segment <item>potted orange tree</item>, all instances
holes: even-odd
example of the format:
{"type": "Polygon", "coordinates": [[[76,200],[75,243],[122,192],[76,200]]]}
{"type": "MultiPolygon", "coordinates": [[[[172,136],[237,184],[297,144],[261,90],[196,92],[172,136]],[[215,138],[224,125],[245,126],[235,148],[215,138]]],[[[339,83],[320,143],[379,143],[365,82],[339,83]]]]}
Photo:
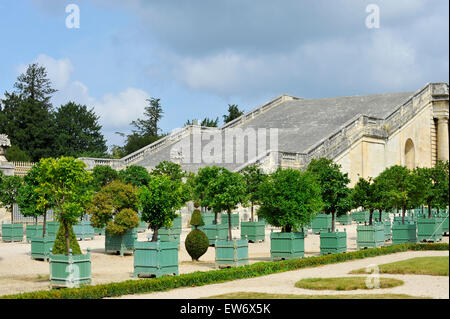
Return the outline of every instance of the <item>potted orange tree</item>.
{"type": "Polygon", "coordinates": [[[377,207],[379,201],[378,196],[378,191],[376,185],[372,180],[372,178],[365,179],[361,177],[353,188],[351,196],[355,208],[361,207],[365,210],[369,210],[369,222],[362,224],[358,223],[357,228],[357,249],[366,248],[376,248],[384,245],[385,240],[384,225],[382,221],[373,223],[373,215],[374,211],[377,207]]]}
{"type": "Polygon", "coordinates": [[[177,216],[176,211],[181,208],[185,201],[182,183],[178,180],[172,180],[168,175],[152,175],[147,186],[141,186],[138,191],[139,208],[142,212],[142,218],[149,226],[153,231],[152,241],[143,242],[137,241],[135,245],[134,264],[134,276],[161,276],[165,274],[178,274],[178,241],[174,239],[166,241],[160,241],[159,230],[163,228],[171,228],[173,225],[173,221],[177,216]]]}
{"type": "Polygon", "coordinates": [[[214,213],[209,213],[207,209],[212,208],[212,197],[206,195],[208,194],[209,184],[216,179],[220,172],[220,168],[216,166],[206,166],[206,167],[199,169],[196,175],[191,179],[193,199],[200,204],[200,210],[202,214],[202,219],[206,222],[202,229],[209,239],[211,247],[215,245],[216,238],[223,240],[227,240],[227,225],[222,223],[218,223],[218,211],[214,210],[214,213]]]}
{"type": "Polygon", "coordinates": [[[413,243],[417,243],[417,224],[415,220],[406,214],[407,209],[415,208],[417,204],[421,202],[424,194],[422,190],[421,179],[418,175],[414,174],[406,167],[398,165],[394,165],[386,169],[376,178],[381,199],[391,209],[401,210],[401,216],[394,217],[394,222],[392,226],[392,244],[413,243]]]}
{"type": "Polygon", "coordinates": [[[17,202],[18,192],[23,182],[21,177],[15,176],[4,176],[0,171],[0,202],[11,214],[11,223],[6,223],[2,222],[2,241],[7,242],[11,242],[22,241],[24,236],[23,227],[23,223],[14,223],[13,210],[13,205],[17,202]]]}
{"type": "Polygon", "coordinates": [[[26,225],[26,234],[27,242],[31,242],[31,259],[48,259],[50,250],[53,246],[56,236],[48,236],[47,231],[47,211],[54,205],[52,197],[47,193],[45,188],[40,188],[38,178],[41,173],[41,163],[39,162],[32,167],[24,177],[24,184],[20,187],[17,200],[21,213],[25,216],[35,217],[35,225],[26,225]],[[37,221],[39,216],[43,216],[43,224],[39,226],[37,221]],[[37,205],[40,201],[41,205],[37,205]]]}
{"type": "Polygon", "coordinates": [[[304,256],[304,233],[300,229],[309,224],[315,215],[323,206],[319,184],[314,176],[310,173],[292,169],[279,169],[273,173],[260,185],[259,189],[261,206],[258,212],[258,216],[262,216],[269,224],[277,227],[281,227],[281,232],[271,232],[271,260],[278,259],[292,259],[304,256]]]}
{"type": "Polygon", "coordinates": [[[125,184],[120,181],[114,181],[105,186],[94,196],[92,201],[88,208],[88,213],[91,217],[91,223],[96,228],[101,228],[105,227],[105,252],[112,251],[119,252],[122,257],[125,252],[133,253],[135,240],[137,239],[137,232],[136,228],[139,224],[139,217],[137,211],[138,204],[137,191],[136,187],[130,184],[125,184]]]}
{"type": "Polygon", "coordinates": [[[259,186],[264,182],[267,177],[260,168],[255,165],[251,165],[246,167],[242,172],[246,185],[246,193],[248,197],[251,209],[250,221],[246,222],[241,222],[241,238],[247,237],[248,240],[252,242],[265,241],[265,221],[255,221],[254,216],[254,206],[259,204],[260,197],[260,193],[258,191],[259,186]]]}
{"type": "Polygon", "coordinates": [[[324,158],[312,159],[308,166],[307,171],[315,175],[320,185],[322,199],[324,203],[323,213],[331,215],[331,228],[320,232],[320,243],[321,254],[325,254],[346,252],[347,247],[346,240],[347,236],[345,230],[340,232],[335,229],[336,217],[347,213],[351,208],[352,204],[350,196],[350,189],[346,186],[351,182],[347,174],[340,171],[340,166],[331,160],[324,158]]]}
{"type": "Polygon", "coordinates": [[[421,188],[423,192],[423,204],[427,205],[428,213],[417,217],[417,225],[418,241],[430,241],[435,242],[441,240],[443,232],[445,232],[445,227],[447,224],[447,228],[446,232],[448,232],[448,215],[436,213],[432,214],[432,208],[443,209],[447,208],[449,201],[449,182],[448,169],[446,169],[447,164],[439,160],[438,162],[433,168],[415,168],[414,173],[418,175],[420,179],[421,188]]]}
{"type": "Polygon", "coordinates": [[[239,204],[246,205],[247,199],[245,188],[245,181],[242,175],[237,172],[231,172],[224,168],[220,168],[216,177],[209,182],[206,191],[205,198],[208,202],[215,212],[225,211],[228,215],[228,236],[227,240],[217,238],[215,242],[216,263],[216,267],[238,266],[248,263],[248,241],[245,239],[233,239],[232,232],[232,225],[231,218],[232,210],[236,209],[239,204]]]}
{"type": "Polygon", "coordinates": [[[54,203],[54,210],[55,216],[60,225],[53,247],[49,254],[51,287],[74,287],[85,284],[91,283],[91,262],[89,248],[87,254],[82,254],[81,250],[75,237],[73,230],[73,225],[78,223],[80,218],[85,213],[84,208],[86,203],[91,201],[93,192],[89,186],[92,179],[91,175],[86,169],[85,163],[70,157],[62,157],[57,159],[49,158],[40,160],[40,170],[37,178],[39,191],[49,196],[39,196],[37,208],[44,211],[50,202],[54,203]]]}

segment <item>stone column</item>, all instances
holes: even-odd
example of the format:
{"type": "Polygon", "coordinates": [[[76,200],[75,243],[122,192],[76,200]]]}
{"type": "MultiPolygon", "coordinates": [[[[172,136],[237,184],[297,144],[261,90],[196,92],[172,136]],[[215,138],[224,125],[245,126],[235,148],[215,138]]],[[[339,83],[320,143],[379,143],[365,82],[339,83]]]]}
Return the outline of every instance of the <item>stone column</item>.
{"type": "Polygon", "coordinates": [[[437,129],[437,146],[438,160],[446,161],[449,160],[449,136],[448,117],[440,117],[438,118],[437,129]]]}

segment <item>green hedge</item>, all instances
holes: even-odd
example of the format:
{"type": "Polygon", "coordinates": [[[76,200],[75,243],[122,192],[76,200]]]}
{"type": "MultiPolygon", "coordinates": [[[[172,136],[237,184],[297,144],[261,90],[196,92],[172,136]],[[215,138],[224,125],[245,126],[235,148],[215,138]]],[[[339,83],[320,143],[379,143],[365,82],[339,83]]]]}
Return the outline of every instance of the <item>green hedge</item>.
{"type": "Polygon", "coordinates": [[[200,272],[150,279],[130,280],[122,282],[97,285],[78,288],[68,288],[56,290],[40,291],[13,295],[1,296],[2,299],[95,299],[109,297],[116,297],[124,295],[148,293],[168,290],[181,287],[191,287],[223,282],[239,279],[256,277],[304,268],[336,263],[352,260],[389,254],[411,250],[415,251],[432,250],[449,250],[449,244],[445,243],[440,243],[436,244],[406,244],[361,250],[354,252],[333,254],[317,257],[311,257],[300,259],[287,260],[274,262],[261,262],[249,265],[233,268],[200,272]]]}

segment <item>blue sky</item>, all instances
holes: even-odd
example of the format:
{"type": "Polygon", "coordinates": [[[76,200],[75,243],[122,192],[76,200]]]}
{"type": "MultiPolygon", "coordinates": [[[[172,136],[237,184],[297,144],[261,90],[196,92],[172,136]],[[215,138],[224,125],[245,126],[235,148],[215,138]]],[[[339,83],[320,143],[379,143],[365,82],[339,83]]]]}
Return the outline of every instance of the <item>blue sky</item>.
{"type": "Polygon", "coordinates": [[[9,1],[1,0],[0,5],[0,93],[13,90],[13,82],[29,63],[37,62],[45,66],[57,91],[52,100],[54,107],[72,100],[93,107],[99,116],[108,144],[122,144],[122,138],[113,133],[117,131],[127,133],[131,130],[129,123],[142,115],[146,98],[160,97],[165,114],[160,124],[163,131],[168,132],[183,125],[187,119],[222,116],[227,111],[227,104],[235,103],[247,111],[281,94],[288,94],[308,98],[368,94],[403,91],[416,91],[429,82],[449,81],[449,21],[447,0],[398,0],[394,1],[322,0],[311,1],[289,0],[274,1],[264,0],[191,1],[135,0],[124,1],[114,0],[27,0],[9,1]],[[67,29],[65,23],[66,17],[65,6],[72,2],[80,7],[80,29],[67,29]],[[365,26],[367,4],[376,4],[380,9],[380,29],[370,29],[365,26]]]}

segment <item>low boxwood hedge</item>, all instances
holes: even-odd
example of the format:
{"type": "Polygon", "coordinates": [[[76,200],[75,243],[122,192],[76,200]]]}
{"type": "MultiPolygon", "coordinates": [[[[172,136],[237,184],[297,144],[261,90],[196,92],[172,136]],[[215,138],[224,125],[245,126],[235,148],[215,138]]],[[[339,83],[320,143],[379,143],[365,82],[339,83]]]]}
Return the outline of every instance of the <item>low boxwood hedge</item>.
{"type": "Polygon", "coordinates": [[[288,271],[342,262],[359,259],[384,255],[411,250],[413,251],[436,250],[449,250],[449,244],[445,243],[429,244],[420,244],[406,244],[361,250],[353,252],[326,255],[318,257],[311,257],[300,259],[287,260],[272,262],[261,262],[240,267],[202,272],[197,272],[151,279],[130,280],[122,282],[103,284],[91,286],[86,286],[78,288],[68,288],[56,290],[41,291],[1,296],[0,299],[96,299],[110,297],[116,297],[124,295],[148,293],[168,290],[181,287],[191,287],[261,276],[288,271]]]}

